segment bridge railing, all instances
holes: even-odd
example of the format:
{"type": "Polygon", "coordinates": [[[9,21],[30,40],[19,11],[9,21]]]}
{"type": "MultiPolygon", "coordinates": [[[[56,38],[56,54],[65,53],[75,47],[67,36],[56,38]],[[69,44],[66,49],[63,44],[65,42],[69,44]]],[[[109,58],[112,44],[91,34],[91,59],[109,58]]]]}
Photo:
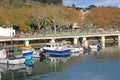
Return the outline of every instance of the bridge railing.
{"type": "Polygon", "coordinates": [[[103,34],[120,34],[120,31],[71,31],[73,32],[69,31],[65,31],[67,32],[56,32],[56,34],[53,32],[36,32],[35,34],[29,33],[27,35],[23,33],[20,33],[22,34],[18,37],[34,37],[47,36],[66,36],[79,35],[90,35],[103,34]]]}

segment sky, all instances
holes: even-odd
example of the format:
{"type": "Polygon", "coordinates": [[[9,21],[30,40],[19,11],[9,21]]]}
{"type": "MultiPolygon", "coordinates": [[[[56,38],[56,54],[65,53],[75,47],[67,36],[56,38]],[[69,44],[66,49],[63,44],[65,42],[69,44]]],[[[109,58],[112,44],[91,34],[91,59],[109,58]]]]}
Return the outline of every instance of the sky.
{"type": "Polygon", "coordinates": [[[63,5],[68,6],[72,6],[70,5],[75,4],[77,6],[75,7],[80,7],[85,8],[89,7],[89,5],[102,6],[115,6],[120,7],[120,0],[63,0],[63,5]]]}

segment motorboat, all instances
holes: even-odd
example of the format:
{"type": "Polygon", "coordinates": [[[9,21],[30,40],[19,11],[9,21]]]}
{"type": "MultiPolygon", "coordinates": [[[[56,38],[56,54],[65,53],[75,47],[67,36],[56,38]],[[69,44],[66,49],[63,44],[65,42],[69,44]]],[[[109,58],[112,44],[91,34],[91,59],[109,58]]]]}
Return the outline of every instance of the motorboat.
{"type": "Polygon", "coordinates": [[[63,42],[59,43],[56,43],[55,40],[51,40],[48,44],[47,42],[47,46],[41,48],[42,51],[47,55],[51,57],[69,57],[71,54],[71,49],[67,47],[67,44],[63,42]]]}
{"type": "Polygon", "coordinates": [[[95,41],[92,43],[93,44],[88,46],[92,49],[90,50],[96,50],[94,49],[99,50],[101,49],[101,47],[100,42],[96,41],[95,41]]]}
{"type": "Polygon", "coordinates": [[[32,56],[35,51],[35,49],[30,46],[22,46],[21,48],[23,57],[25,57],[25,59],[32,59],[32,56]]]}
{"type": "Polygon", "coordinates": [[[74,56],[78,56],[84,52],[84,50],[82,46],[80,45],[68,45],[68,48],[72,49],[71,50],[71,56],[73,57],[74,56]]]}
{"type": "Polygon", "coordinates": [[[84,50],[82,46],[78,45],[68,45],[68,49],[69,47],[71,49],[71,53],[78,53],[84,50]]]}

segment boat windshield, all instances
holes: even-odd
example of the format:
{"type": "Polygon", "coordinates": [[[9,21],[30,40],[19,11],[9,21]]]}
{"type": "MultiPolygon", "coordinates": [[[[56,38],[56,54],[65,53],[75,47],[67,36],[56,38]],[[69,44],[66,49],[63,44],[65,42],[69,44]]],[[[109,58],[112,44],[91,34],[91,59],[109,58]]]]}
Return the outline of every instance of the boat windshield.
{"type": "Polygon", "coordinates": [[[50,47],[50,45],[47,45],[47,47],[50,47]]]}

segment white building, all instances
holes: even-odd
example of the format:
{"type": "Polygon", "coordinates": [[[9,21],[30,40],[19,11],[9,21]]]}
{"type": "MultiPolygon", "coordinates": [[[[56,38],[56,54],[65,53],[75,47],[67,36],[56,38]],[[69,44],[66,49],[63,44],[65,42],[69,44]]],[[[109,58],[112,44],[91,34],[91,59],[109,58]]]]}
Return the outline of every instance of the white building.
{"type": "Polygon", "coordinates": [[[15,36],[15,30],[12,28],[4,28],[0,27],[0,36],[3,37],[11,37],[15,36]]]}

